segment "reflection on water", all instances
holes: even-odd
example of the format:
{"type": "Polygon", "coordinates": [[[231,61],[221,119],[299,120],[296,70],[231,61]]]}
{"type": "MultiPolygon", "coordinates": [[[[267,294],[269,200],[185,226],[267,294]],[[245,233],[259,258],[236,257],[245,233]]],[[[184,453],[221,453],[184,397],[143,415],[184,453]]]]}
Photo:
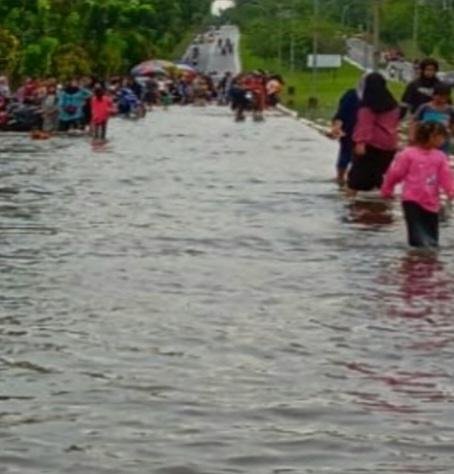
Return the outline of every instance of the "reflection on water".
{"type": "MultiPolygon", "coordinates": [[[[368,382],[368,392],[350,392],[358,404],[373,411],[394,413],[409,416],[408,420],[418,426],[422,424],[431,428],[430,434],[436,438],[439,425],[446,422],[442,415],[441,407],[446,407],[454,401],[454,394],[451,382],[451,368],[444,363],[446,355],[452,356],[452,346],[454,342],[454,326],[452,321],[454,280],[447,267],[436,252],[419,251],[411,250],[378,273],[374,286],[376,294],[372,300],[383,306],[383,318],[375,327],[385,333],[390,342],[382,341],[385,357],[390,360],[384,364],[378,364],[363,362],[351,362],[346,365],[347,369],[363,380],[368,382]],[[390,345],[395,350],[389,351],[390,345]]],[[[411,470],[407,472],[426,472],[411,470]]],[[[446,472],[443,470],[430,472],[446,472]]]]}
{"type": "Polygon", "coordinates": [[[358,228],[365,230],[383,230],[384,226],[392,224],[394,221],[394,216],[391,209],[390,204],[381,200],[367,200],[353,199],[347,206],[348,215],[344,218],[344,222],[356,224],[358,228]]]}
{"type": "Polygon", "coordinates": [[[438,325],[442,320],[451,319],[454,284],[454,278],[445,264],[441,261],[438,252],[411,250],[394,265],[390,273],[381,277],[380,284],[392,287],[394,292],[397,288],[400,299],[390,307],[388,314],[395,317],[423,319],[433,325],[438,325]]]}
{"type": "Polygon", "coordinates": [[[369,202],[346,205],[327,178],[332,171],[336,147],[289,118],[275,118],[261,124],[235,124],[223,109],[185,109],[153,113],[143,122],[113,122],[111,142],[104,149],[93,149],[84,139],[31,143],[19,137],[6,136],[0,151],[0,376],[0,461],[2,473],[196,473],[452,473],[453,402],[453,253],[449,222],[444,231],[441,254],[407,253],[403,223],[397,205],[369,202]]]}

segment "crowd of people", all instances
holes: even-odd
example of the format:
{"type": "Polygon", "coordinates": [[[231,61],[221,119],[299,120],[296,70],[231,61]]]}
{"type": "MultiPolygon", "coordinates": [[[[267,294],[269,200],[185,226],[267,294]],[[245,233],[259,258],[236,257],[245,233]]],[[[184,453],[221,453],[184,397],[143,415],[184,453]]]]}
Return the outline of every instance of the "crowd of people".
{"type": "Polygon", "coordinates": [[[251,110],[256,119],[262,119],[264,108],[277,104],[283,81],[279,76],[270,76],[261,71],[240,75],[235,77],[229,72],[220,77],[216,73],[204,74],[195,71],[184,74],[137,77],[113,77],[106,81],[91,77],[83,77],[62,83],[53,78],[41,79],[28,78],[15,92],[11,89],[5,76],[0,77],[0,131],[31,132],[33,138],[40,139],[48,138],[57,132],[74,133],[91,132],[96,140],[106,140],[107,123],[111,116],[116,115],[125,118],[142,118],[155,106],[167,107],[173,104],[186,105],[190,104],[203,105],[214,103],[221,105],[229,105],[233,108],[237,120],[244,120],[246,111],[251,110]]]}
{"type": "Polygon", "coordinates": [[[403,209],[408,231],[408,243],[415,247],[437,247],[439,239],[439,216],[441,205],[440,196],[442,192],[450,199],[454,198],[454,176],[449,165],[450,136],[454,128],[454,109],[451,99],[451,87],[437,78],[439,66],[436,60],[429,58],[421,62],[418,77],[408,85],[400,103],[393,97],[383,76],[377,72],[366,74],[361,80],[357,88],[347,91],[340,100],[338,110],[333,119],[330,135],[340,141],[340,149],[337,164],[337,182],[346,187],[349,195],[354,196],[360,191],[380,190],[382,197],[389,198],[398,184],[403,183],[403,209]],[[401,131],[409,114],[408,144],[400,143],[401,131]]]}
{"type": "Polygon", "coordinates": [[[82,132],[90,130],[97,140],[105,140],[108,120],[114,114],[118,114],[124,117],[143,117],[146,111],[140,96],[143,87],[132,78],[113,78],[109,81],[101,81],[91,77],[85,77],[61,83],[55,79],[49,78],[41,80],[29,78],[14,92],[9,86],[7,78],[3,76],[0,80],[0,131],[31,132],[33,138],[41,139],[48,138],[57,132],[82,132]]]}
{"type": "Polygon", "coordinates": [[[254,71],[250,73],[243,73],[233,77],[228,73],[220,83],[220,100],[225,104],[230,104],[235,114],[235,121],[240,122],[246,120],[246,112],[250,111],[255,121],[264,121],[264,111],[268,108],[273,108],[279,103],[282,90],[284,85],[284,81],[280,75],[269,74],[263,71],[254,71]]]}

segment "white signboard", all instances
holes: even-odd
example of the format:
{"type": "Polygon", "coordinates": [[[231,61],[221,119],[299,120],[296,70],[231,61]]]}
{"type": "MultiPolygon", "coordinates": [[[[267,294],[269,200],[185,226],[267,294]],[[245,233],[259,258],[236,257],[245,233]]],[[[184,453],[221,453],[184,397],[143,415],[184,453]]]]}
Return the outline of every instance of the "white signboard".
{"type": "Polygon", "coordinates": [[[314,64],[314,55],[308,55],[308,59],[307,64],[309,68],[317,67],[322,69],[327,68],[336,69],[342,66],[342,55],[335,55],[321,54],[316,56],[317,58],[316,64],[314,64]]]}

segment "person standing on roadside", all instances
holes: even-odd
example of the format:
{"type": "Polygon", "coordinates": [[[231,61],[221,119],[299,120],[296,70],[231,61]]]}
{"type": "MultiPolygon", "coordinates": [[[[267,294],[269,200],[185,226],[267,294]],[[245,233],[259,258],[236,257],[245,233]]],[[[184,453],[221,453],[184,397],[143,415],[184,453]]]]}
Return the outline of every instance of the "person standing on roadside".
{"type": "Polygon", "coordinates": [[[370,73],[365,79],[364,94],[360,104],[356,125],[353,132],[354,152],[353,162],[348,177],[348,187],[353,195],[358,191],[368,191],[382,187],[383,177],[393,160],[398,144],[398,128],[400,115],[398,104],[387,87],[385,78],[379,73],[370,73]]]}
{"type": "Polygon", "coordinates": [[[226,72],[224,76],[221,80],[218,86],[218,101],[219,105],[228,105],[230,101],[230,93],[233,81],[233,77],[231,72],[226,72]]]}
{"type": "Polygon", "coordinates": [[[427,58],[420,62],[419,67],[419,77],[408,84],[402,98],[401,107],[401,118],[404,118],[408,111],[412,115],[424,104],[431,101],[435,90],[435,86],[441,82],[437,76],[439,69],[439,64],[435,59],[427,58]]]}

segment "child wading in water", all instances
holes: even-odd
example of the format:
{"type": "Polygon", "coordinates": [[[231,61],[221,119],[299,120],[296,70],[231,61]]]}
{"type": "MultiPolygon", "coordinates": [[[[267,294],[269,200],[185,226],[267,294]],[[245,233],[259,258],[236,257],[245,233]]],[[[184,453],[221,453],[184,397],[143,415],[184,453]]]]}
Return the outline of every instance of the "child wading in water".
{"type": "Polygon", "coordinates": [[[446,141],[448,133],[446,129],[442,124],[435,122],[428,122],[417,125],[414,138],[415,145],[408,147],[397,155],[395,162],[387,173],[381,191],[383,197],[387,198],[392,197],[395,186],[403,181],[402,203],[408,232],[409,245],[413,247],[433,248],[438,246],[439,232],[440,190],[444,190],[450,199],[454,198],[454,178],[445,155],[439,148],[446,141]]]}
{"type": "Polygon", "coordinates": [[[103,143],[106,141],[107,125],[110,116],[113,111],[113,103],[111,98],[105,94],[105,92],[101,85],[97,85],[94,90],[94,95],[91,100],[92,125],[93,137],[95,143],[103,143]]]}
{"type": "Polygon", "coordinates": [[[451,104],[451,88],[448,84],[440,83],[434,86],[434,93],[432,101],[424,104],[418,108],[414,115],[412,125],[410,129],[410,138],[411,138],[418,123],[425,122],[436,122],[444,125],[449,133],[447,138],[440,148],[443,151],[447,154],[449,154],[449,137],[454,129],[454,108],[451,104]]]}

